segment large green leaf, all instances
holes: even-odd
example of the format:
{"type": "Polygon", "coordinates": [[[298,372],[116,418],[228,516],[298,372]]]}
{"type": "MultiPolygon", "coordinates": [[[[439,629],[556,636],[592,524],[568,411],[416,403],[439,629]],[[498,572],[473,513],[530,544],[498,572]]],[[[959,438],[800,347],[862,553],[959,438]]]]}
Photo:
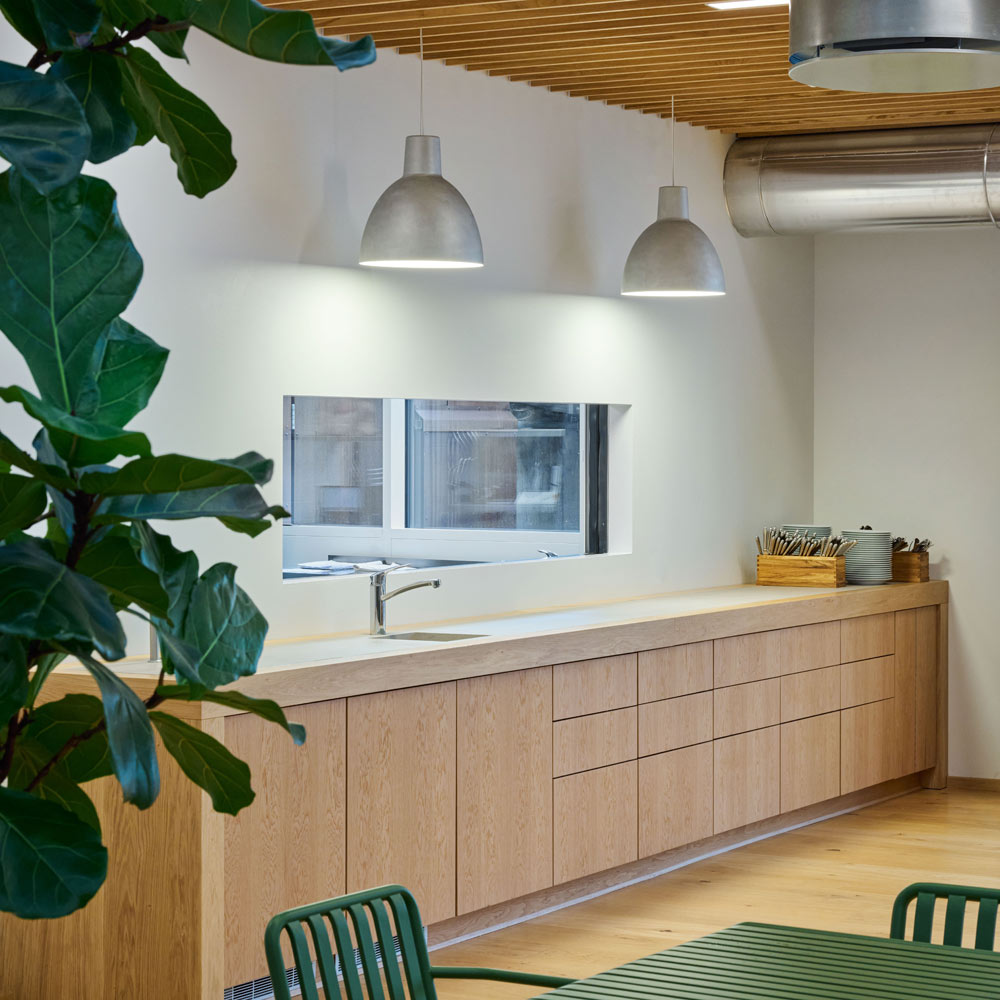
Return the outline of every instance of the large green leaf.
{"type": "Polygon", "coordinates": [[[351,43],[317,35],[311,15],[304,11],[283,11],[271,9],[253,0],[201,0],[190,17],[195,26],[237,49],[259,58],[286,63],[335,66],[342,70],[369,64],[375,60],[375,47],[370,35],[351,43]]]}
{"type": "MultiPolygon", "coordinates": [[[[33,711],[27,732],[33,741],[45,748],[50,758],[70,740],[97,727],[104,720],[104,709],[100,699],[92,695],[74,693],[44,704],[33,711]]],[[[59,765],[74,782],[82,783],[114,773],[106,729],[101,729],[71,749],[59,765]]]]}
{"type": "Polygon", "coordinates": [[[40,480],[10,473],[0,473],[0,539],[31,524],[44,512],[47,502],[45,486],[40,480]]]}
{"type": "Polygon", "coordinates": [[[81,488],[86,492],[108,496],[136,494],[156,494],[164,496],[177,492],[222,487],[240,484],[266,483],[270,478],[274,464],[253,451],[233,459],[213,461],[174,454],[138,459],[113,472],[90,472],[80,476],[81,488]]]}
{"type": "Polygon", "coordinates": [[[180,629],[194,586],[198,578],[199,563],[194,552],[177,550],[167,536],[158,533],[147,524],[140,521],[132,525],[132,537],[138,546],[143,564],[156,575],[169,600],[166,616],[160,616],[161,621],[166,619],[180,629]]]}
{"type": "Polygon", "coordinates": [[[306,731],[302,725],[289,722],[280,706],[272,700],[252,698],[238,691],[212,691],[197,685],[177,684],[159,686],[156,693],[165,699],[189,701],[204,701],[229,707],[256,715],[285,729],[291,736],[296,746],[305,743],[306,731]]]}
{"type": "Polygon", "coordinates": [[[70,490],[75,488],[76,483],[65,471],[54,464],[46,463],[33,458],[21,449],[12,441],[0,432],[0,460],[27,472],[57,489],[63,489],[70,490]]]}
{"type": "Polygon", "coordinates": [[[144,566],[130,540],[126,537],[110,536],[86,548],[76,567],[79,572],[89,577],[110,592],[114,603],[121,603],[122,608],[134,603],[156,617],[164,617],[168,615],[169,599],[156,573],[144,566]]]}
{"type": "MultiPolygon", "coordinates": [[[[59,762],[47,772],[40,782],[32,789],[32,793],[43,799],[56,803],[73,813],[89,826],[100,832],[100,823],[96,810],[90,798],[69,775],[63,763],[59,762]]],[[[30,737],[23,734],[18,737],[13,755],[9,777],[9,787],[26,790],[28,786],[51,759],[53,755],[47,748],[30,737]]]]}
{"type": "Polygon", "coordinates": [[[91,148],[91,132],[83,110],[73,90],[57,76],[45,75],[5,62],[0,62],[0,154],[40,191],[46,193],[72,180],[79,174],[91,148]]]}
{"type": "Polygon", "coordinates": [[[267,508],[259,518],[254,519],[226,516],[219,517],[220,522],[234,532],[247,534],[254,538],[270,527],[272,522],[265,520],[269,515],[275,522],[291,516],[287,510],[277,504],[267,508]]]}
{"type": "Polygon", "coordinates": [[[156,136],[167,145],[178,170],[178,175],[186,192],[201,197],[223,185],[236,169],[236,160],[232,153],[230,132],[203,101],[176,82],[148,52],[132,47],[124,63],[125,97],[126,105],[142,128],[141,116],[146,115],[156,136]]]}
{"type": "Polygon", "coordinates": [[[94,0],[33,0],[35,10],[45,38],[46,46],[49,50],[73,50],[89,43],[101,24],[101,11],[94,0]]]}
{"type": "Polygon", "coordinates": [[[0,10],[9,23],[26,39],[37,49],[45,46],[45,38],[35,10],[33,0],[0,0],[0,10]]]}
{"type": "Polygon", "coordinates": [[[26,699],[26,707],[32,709],[41,689],[50,674],[65,658],[65,654],[61,652],[46,653],[38,658],[36,666],[30,677],[26,699]]]}
{"type": "Polygon", "coordinates": [[[134,143],[137,127],[122,103],[122,81],[118,58],[108,52],[82,50],[74,52],[65,52],[49,71],[48,79],[61,81],[72,93],[83,110],[90,133],[88,160],[97,163],[103,162],[126,151],[134,143]]]}
{"type": "Polygon", "coordinates": [[[63,807],[24,792],[0,787],[0,910],[11,912],[23,918],[54,918],[64,916],[84,906],[104,883],[107,870],[107,853],[98,832],[63,807]]]}
{"type": "Polygon", "coordinates": [[[188,32],[187,27],[171,31],[153,31],[146,37],[168,57],[188,60],[184,48],[188,32]]]}
{"type": "Polygon", "coordinates": [[[256,486],[240,485],[199,490],[193,490],[164,494],[130,495],[109,498],[96,520],[107,523],[124,520],[167,519],[172,520],[206,517],[232,517],[258,520],[267,515],[269,508],[256,486]]]}
{"type": "Polygon", "coordinates": [[[28,693],[28,680],[27,651],[23,641],[15,637],[7,635],[0,635],[0,726],[6,725],[10,719],[23,705],[28,693]]]}
{"type": "Polygon", "coordinates": [[[135,431],[125,431],[119,428],[68,414],[57,405],[42,400],[18,386],[0,387],[0,399],[10,403],[18,403],[48,430],[52,445],[58,455],[72,466],[80,467],[102,463],[119,455],[149,455],[151,448],[146,435],[135,431]]]}
{"type": "Polygon", "coordinates": [[[13,170],[0,174],[0,327],[25,359],[42,397],[71,413],[92,374],[93,354],[104,329],[128,306],[141,278],[142,263],[117,215],[114,190],[104,180],[83,176],[44,197],[13,170]]]}
{"type": "Polygon", "coordinates": [[[236,757],[220,742],[206,733],[169,714],[151,710],[150,715],[168,752],[172,755],[188,778],[208,792],[216,812],[235,815],[243,808],[251,804],[255,796],[250,783],[250,769],[244,762],[236,757]]]}
{"type": "Polygon", "coordinates": [[[103,664],[86,655],[80,655],[79,659],[95,679],[100,690],[107,727],[108,741],[115,774],[122,788],[125,800],[142,809],[148,808],[157,798],[160,783],[156,749],[151,723],[145,705],[119,676],[103,664]]]}
{"type": "Polygon", "coordinates": [[[66,641],[75,640],[94,646],[110,660],[125,656],[125,636],[114,609],[105,591],[87,577],[70,569],[50,556],[39,542],[28,541],[0,547],[0,632],[31,639],[66,641]]]}

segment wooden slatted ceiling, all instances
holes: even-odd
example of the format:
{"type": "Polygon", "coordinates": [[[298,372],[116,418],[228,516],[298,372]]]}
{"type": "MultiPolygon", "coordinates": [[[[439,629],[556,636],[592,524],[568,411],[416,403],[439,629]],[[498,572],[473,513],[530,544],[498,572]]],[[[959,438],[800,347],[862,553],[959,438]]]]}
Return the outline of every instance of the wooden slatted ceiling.
{"type": "Polygon", "coordinates": [[[423,27],[426,58],[645,113],[669,117],[671,95],[675,96],[677,120],[725,132],[752,135],[967,123],[1000,120],[1000,89],[941,95],[872,95],[816,90],[791,81],[787,74],[788,13],[786,7],[717,11],[693,0],[271,0],[271,6],[307,8],[324,34],[353,38],[372,33],[378,47],[416,54],[419,28],[423,27]]]}

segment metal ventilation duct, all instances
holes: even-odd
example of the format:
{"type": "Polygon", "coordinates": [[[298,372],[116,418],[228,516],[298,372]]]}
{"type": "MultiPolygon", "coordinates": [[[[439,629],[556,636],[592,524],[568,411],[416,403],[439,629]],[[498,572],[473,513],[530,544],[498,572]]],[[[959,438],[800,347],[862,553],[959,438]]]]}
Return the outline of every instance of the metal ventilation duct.
{"type": "Polygon", "coordinates": [[[1000,85],[1000,4],[995,0],[791,0],[789,25],[791,78],[808,85],[829,89],[866,92],[919,93],[976,90],[1000,85]]]}
{"type": "Polygon", "coordinates": [[[1000,125],[976,125],[744,139],[734,142],[727,155],[724,172],[724,192],[732,224],[742,236],[801,235],[837,232],[966,225],[999,226],[1000,221],[1000,125]]]}

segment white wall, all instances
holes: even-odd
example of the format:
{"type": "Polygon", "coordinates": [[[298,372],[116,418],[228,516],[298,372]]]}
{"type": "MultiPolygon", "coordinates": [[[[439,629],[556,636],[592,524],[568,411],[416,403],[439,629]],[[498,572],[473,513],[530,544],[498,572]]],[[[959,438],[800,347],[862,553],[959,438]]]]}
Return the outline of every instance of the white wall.
{"type": "MultiPolygon", "coordinates": [[[[437,64],[426,67],[427,126],[442,135],[444,171],[472,204],[483,235],[487,267],[477,272],[406,274],[365,272],[354,265],[361,231],[371,204],[401,170],[403,137],[415,128],[416,58],[382,53],[376,66],[347,73],[260,64],[204,38],[191,43],[191,68],[171,62],[171,69],[212,104],[233,130],[240,167],[230,185],[201,202],[180,194],[165,148],[154,142],[107,172],[120,191],[121,214],[146,261],[146,277],[128,317],[173,351],[161,387],[137,425],[151,433],[156,449],[224,456],[253,448],[280,459],[283,393],[602,401],[632,404],[636,456],[633,554],[624,556],[447,570],[441,590],[410,594],[393,609],[396,623],[577,603],[752,579],[752,538],[763,523],[810,516],[812,505],[812,240],[742,241],[729,226],[720,187],[726,136],[678,127],[679,177],[690,184],[693,217],[710,234],[724,261],[730,293],[723,300],[633,301],[618,297],[621,268],[634,237],[654,219],[658,184],[668,176],[668,123],[437,64]]],[[[367,623],[366,579],[280,583],[281,537],[275,528],[253,542],[211,523],[174,528],[178,540],[197,545],[204,559],[231,559],[279,638],[361,628],[367,623]]],[[[21,368],[3,343],[0,368],[16,374],[21,368]]],[[[268,497],[280,502],[280,473],[268,497]]]]}
{"type": "Polygon", "coordinates": [[[932,575],[950,580],[950,772],[955,775],[1000,778],[1000,633],[997,624],[999,541],[995,521],[1000,511],[1000,329],[1000,233],[979,230],[825,237],[816,240],[815,335],[815,514],[842,527],[866,522],[902,534],[932,537],[932,575]]]}

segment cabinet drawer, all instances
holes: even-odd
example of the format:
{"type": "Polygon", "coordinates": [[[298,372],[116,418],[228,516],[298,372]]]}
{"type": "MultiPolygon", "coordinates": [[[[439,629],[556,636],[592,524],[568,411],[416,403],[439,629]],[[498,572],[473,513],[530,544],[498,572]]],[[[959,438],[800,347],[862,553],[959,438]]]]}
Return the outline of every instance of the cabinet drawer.
{"type": "Polygon", "coordinates": [[[841,794],[848,794],[858,789],[872,786],[899,776],[899,755],[895,727],[894,698],[843,710],[841,714],[841,794]]]}
{"type": "Polygon", "coordinates": [[[556,777],[635,759],[637,747],[637,708],[632,707],[614,711],[562,720],[553,723],[553,773],[556,777]]]}
{"type": "Polygon", "coordinates": [[[840,748],[841,730],[840,711],[829,713],[781,725],[781,761],[780,800],[781,812],[785,813],[836,797],[840,794],[840,748]]]}
{"type": "Polygon", "coordinates": [[[562,664],[553,667],[553,716],[556,720],[607,711],[635,705],[637,698],[637,654],[631,653],[622,655],[562,664]]]}
{"type": "Polygon", "coordinates": [[[778,676],[780,672],[780,631],[770,631],[723,638],[714,641],[714,687],[720,687],[744,683],[778,676]]]}
{"type": "Polygon", "coordinates": [[[837,665],[811,671],[781,676],[781,722],[787,722],[838,710],[841,706],[841,667],[837,665]]]}
{"type": "Polygon", "coordinates": [[[697,692],[712,690],[713,684],[713,641],[701,642],[639,652],[638,657],[638,699],[640,703],[673,698],[697,692]]]}
{"type": "Polygon", "coordinates": [[[780,779],[780,726],[769,728],[714,741],[714,832],[720,833],[777,815],[780,807],[779,785],[780,779]]]}
{"type": "Polygon", "coordinates": [[[711,691],[639,705],[638,753],[641,757],[708,741],[713,738],[713,695],[711,691]]]}
{"type": "Polygon", "coordinates": [[[554,880],[557,884],[620,865],[637,859],[637,761],[625,763],[558,778],[553,781],[554,831],[554,880]]]}
{"type": "Polygon", "coordinates": [[[894,615],[890,613],[881,614],[842,620],[841,625],[841,662],[845,663],[885,656],[893,653],[895,632],[894,615]]]}
{"type": "Polygon", "coordinates": [[[713,834],[713,746],[710,742],[644,758],[638,762],[639,830],[639,857],[646,857],[709,837],[713,834]]]}
{"type": "Polygon", "coordinates": [[[841,708],[847,708],[894,697],[895,656],[884,657],[845,664],[841,667],[841,708]]]}
{"type": "Polygon", "coordinates": [[[793,627],[780,630],[779,641],[780,673],[784,675],[804,671],[809,671],[841,663],[841,621],[831,621],[809,625],[793,627]]]}
{"type": "Polygon", "coordinates": [[[717,739],[739,733],[777,725],[780,720],[780,679],[774,678],[761,681],[719,689],[714,692],[714,735],[717,739]]]}

